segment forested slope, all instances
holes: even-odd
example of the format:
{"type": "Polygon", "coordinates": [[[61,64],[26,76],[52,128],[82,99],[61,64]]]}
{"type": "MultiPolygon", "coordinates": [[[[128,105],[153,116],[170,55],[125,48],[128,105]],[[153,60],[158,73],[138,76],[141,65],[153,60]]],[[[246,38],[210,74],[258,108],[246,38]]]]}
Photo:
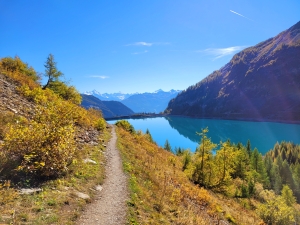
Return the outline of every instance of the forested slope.
{"type": "MultiPolygon", "coordinates": [[[[228,141],[218,145],[210,140],[208,129],[204,129],[199,133],[200,139],[199,145],[195,153],[182,149],[176,149],[175,154],[170,151],[170,146],[166,145],[164,150],[157,146],[153,141],[149,131],[144,134],[140,131],[136,131],[126,120],[117,122],[119,138],[119,148],[123,154],[124,167],[130,176],[131,199],[130,203],[131,221],[142,224],[165,224],[224,224],[228,223],[237,224],[292,224],[300,222],[299,206],[296,202],[297,189],[293,189],[299,180],[299,164],[289,166],[286,161],[272,160],[268,157],[263,157],[256,148],[252,150],[250,140],[245,147],[240,143],[235,145],[228,141]],[[293,170],[288,173],[283,172],[289,168],[293,170]]],[[[287,158],[295,156],[299,160],[298,152],[299,146],[283,143],[274,147],[276,154],[282,155],[287,146],[287,158]],[[290,157],[289,152],[293,152],[290,157]]],[[[271,150],[270,155],[274,155],[271,150]]]]}

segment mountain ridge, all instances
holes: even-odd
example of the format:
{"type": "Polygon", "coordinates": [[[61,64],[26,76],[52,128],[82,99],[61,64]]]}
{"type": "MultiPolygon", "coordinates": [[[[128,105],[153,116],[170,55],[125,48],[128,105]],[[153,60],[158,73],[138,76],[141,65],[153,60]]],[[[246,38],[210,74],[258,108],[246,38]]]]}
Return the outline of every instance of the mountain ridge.
{"type": "Polygon", "coordinates": [[[86,95],[92,95],[103,101],[113,100],[120,102],[132,110],[136,113],[159,113],[165,110],[167,106],[169,101],[182,91],[172,89],[169,91],[164,91],[161,89],[159,89],[154,92],[149,92],[129,94],[125,94],[120,92],[118,93],[110,93],[112,94],[105,93],[101,94],[101,93],[95,90],[94,91],[86,92],[85,91],[86,95]]]}
{"type": "Polygon", "coordinates": [[[300,102],[298,97],[300,93],[299,87],[300,83],[300,60],[298,56],[300,55],[300,21],[298,23],[274,37],[260,43],[252,47],[247,48],[233,56],[229,63],[211,74],[199,82],[183,91],[174,99],[170,101],[165,112],[174,115],[182,115],[196,117],[204,117],[228,119],[262,120],[279,121],[300,121],[300,102]]]}
{"type": "Polygon", "coordinates": [[[102,111],[104,119],[105,118],[120,116],[125,116],[134,114],[134,112],[129,108],[120,102],[118,101],[102,101],[96,97],[92,95],[81,94],[82,98],[82,102],[81,104],[84,108],[88,109],[89,108],[94,108],[99,109],[102,111]]]}
{"type": "Polygon", "coordinates": [[[122,103],[133,110],[134,112],[139,113],[159,113],[165,110],[170,100],[177,96],[177,94],[181,92],[173,89],[168,92],[165,92],[160,89],[153,93],[148,93],[136,94],[131,96],[126,99],[121,101],[122,103]]]}

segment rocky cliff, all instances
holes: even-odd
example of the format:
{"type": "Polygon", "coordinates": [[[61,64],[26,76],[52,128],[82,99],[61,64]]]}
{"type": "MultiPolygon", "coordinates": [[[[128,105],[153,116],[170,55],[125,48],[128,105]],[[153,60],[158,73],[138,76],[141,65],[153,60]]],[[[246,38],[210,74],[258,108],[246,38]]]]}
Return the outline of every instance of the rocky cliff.
{"type": "Polygon", "coordinates": [[[198,83],[191,86],[181,93],[174,99],[170,101],[165,112],[175,115],[183,115],[197,117],[208,117],[213,118],[236,119],[267,120],[276,121],[300,121],[300,21],[298,23],[275,37],[248,48],[235,55],[230,62],[219,70],[214,72],[198,83]]]}

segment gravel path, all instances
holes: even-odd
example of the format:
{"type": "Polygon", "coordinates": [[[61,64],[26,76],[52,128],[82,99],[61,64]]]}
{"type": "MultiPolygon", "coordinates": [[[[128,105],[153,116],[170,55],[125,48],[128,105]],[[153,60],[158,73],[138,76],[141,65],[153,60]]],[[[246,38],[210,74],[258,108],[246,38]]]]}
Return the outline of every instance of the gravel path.
{"type": "Polygon", "coordinates": [[[83,213],[79,219],[76,225],[121,225],[125,224],[126,220],[126,215],[127,211],[126,200],[128,200],[127,179],[123,171],[121,159],[118,151],[116,147],[116,141],[117,139],[114,126],[112,126],[112,137],[110,141],[107,146],[106,153],[106,177],[104,181],[103,188],[96,197],[94,202],[88,205],[83,213]]]}

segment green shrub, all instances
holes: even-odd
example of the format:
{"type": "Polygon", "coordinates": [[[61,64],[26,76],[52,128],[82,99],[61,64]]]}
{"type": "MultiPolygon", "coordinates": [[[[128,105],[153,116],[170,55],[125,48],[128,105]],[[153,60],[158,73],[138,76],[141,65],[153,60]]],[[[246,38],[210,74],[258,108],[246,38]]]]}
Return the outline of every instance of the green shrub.
{"type": "Polygon", "coordinates": [[[105,130],[106,126],[106,122],[103,118],[99,118],[96,123],[96,129],[101,131],[105,130]]]}
{"type": "Polygon", "coordinates": [[[52,81],[48,86],[48,88],[61,97],[66,100],[68,100],[75,104],[80,104],[82,100],[82,98],[80,94],[76,89],[74,86],[69,86],[64,83],[65,82],[57,81],[52,81]]]}
{"type": "Polygon", "coordinates": [[[116,122],[116,126],[120,127],[127,131],[131,133],[135,133],[135,129],[134,128],[128,121],[124,120],[121,120],[116,122]]]}

